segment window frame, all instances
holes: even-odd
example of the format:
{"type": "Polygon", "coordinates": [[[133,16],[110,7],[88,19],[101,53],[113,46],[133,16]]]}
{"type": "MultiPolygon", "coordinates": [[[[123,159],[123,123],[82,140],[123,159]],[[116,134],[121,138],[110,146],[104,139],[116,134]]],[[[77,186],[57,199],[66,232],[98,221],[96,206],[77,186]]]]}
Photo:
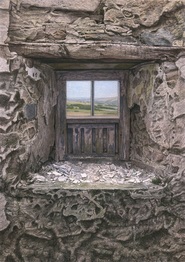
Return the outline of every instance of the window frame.
{"type": "Polygon", "coordinates": [[[101,121],[103,123],[107,122],[108,123],[115,122],[119,124],[119,134],[118,132],[120,149],[119,152],[119,160],[129,160],[130,152],[130,111],[127,104],[127,91],[129,83],[129,70],[82,70],[80,71],[76,70],[73,71],[57,71],[56,73],[58,96],[57,102],[56,119],[56,152],[55,157],[56,161],[62,161],[66,159],[67,149],[67,124],[80,121],[80,123],[85,123],[88,119],[88,123],[97,123],[101,121]],[[90,118],[83,117],[81,118],[66,118],[66,81],[77,80],[90,80],[119,80],[120,84],[120,113],[119,117],[103,118],[98,117],[90,118]]]}

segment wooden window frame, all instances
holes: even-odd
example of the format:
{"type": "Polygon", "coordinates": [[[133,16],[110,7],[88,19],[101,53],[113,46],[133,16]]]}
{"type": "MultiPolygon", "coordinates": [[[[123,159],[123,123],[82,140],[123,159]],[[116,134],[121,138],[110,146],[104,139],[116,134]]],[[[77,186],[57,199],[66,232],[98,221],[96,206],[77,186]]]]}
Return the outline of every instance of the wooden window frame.
{"type": "Polygon", "coordinates": [[[80,123],[85,123],[88,118],[88,123],[98,123],[99,121],[109,123],[119,121],[119,147],[120,145],[119,154],[119,160],[129,160],[130,136],[130,111],[127,105],[127,91],[129,83],[128,76],[128,71],[114,70],[84,70],[82,71],[62,71],[56,72],[57,85],[58,95],[57,107],[56,122],[56,161],[61,161],[66,159],[67,153],[67,123],[71,123],[76,121],[77,124],[80,119],[80,123]],[[76,118],[78,117],[70,118],[66,118],[66,81],[72,80],[76,81],[81,80],[88,80],[92,81],[101,80],[118,80],[120,84],[120,95],[119,112],[119,116],[110,118],[102,117],[95,118],[88,117],[76,118]]]}

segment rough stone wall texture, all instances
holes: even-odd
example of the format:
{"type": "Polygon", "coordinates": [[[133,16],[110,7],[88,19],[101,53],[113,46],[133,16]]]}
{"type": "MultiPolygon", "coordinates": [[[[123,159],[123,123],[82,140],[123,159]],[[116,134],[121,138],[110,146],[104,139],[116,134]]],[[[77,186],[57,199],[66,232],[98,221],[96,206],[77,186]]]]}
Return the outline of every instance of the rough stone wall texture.
{"type": "Polygon", "coordinates": [[[184,41],[184,26],[185,22],[184,13],[184,2],[179,0],[163,1],[159,0],[155,1],[148,0],[143,2],[134,0],[130,1],[120,0],[91,1],[87,0],[81,1],[78,0],[72,1],[57,0],[53,1],[49,0],[45,1],[24,0],[11,1],[11,7],[10,31],[9,36],[11,42],[62,43],[81,43],[85,41],[103,41],[120,42],[134,44],[140,44],[166,46],[178,45],[182,46],[184,41]]]}
{"type": "Polygon", "coordinates": [[[184,101],[185,92],[184,88],[185,84],[184,73],[184,55],[175,62],[164,62],[160,64],[150,64],[142,65],[133,69],[130,78],[130,87],[128,95],[129,105],[131,109],[132,147],[131,151],[132,158],[149,164],[163,167],[166,171],[167,166],[169,171],[177,172],[184,164],[184,156],[185,140],[184,136],[185,132],[184,117],[184,101]]]}
{"type": "MultiPolygon", "coordinates": [[[[27,182],[24,188],[15,190],[17,181],[30,169],[34,170],[47,160],[53,149],[55,132],[54,127],[54,112],[57,96],[53,70],[48,66],[24,57],[28,55],[37,58],[37,56],[76,59],[124,59],[127,53],[122,45],[128,45],[133,58],[150,56],[148,46],[168,47],[177,46],[184,51],[185,39],[185,2],[177,0],[138,1],[112,0],[79,1],[55,0],[0,0],[0,7],[0,173],[0,258],[2,262],[82,261],[86,262],[95,261],[128,261],[185,262],[185,236],[184,205],[185,201],[184,182],[184,150],[185,146],[184,131],[185,75],[184,66],[185,54],[175,58],[174,52],[172,57],[160,52],[166,62],[143,65],[133,69],[130,76],[129,105],[131,109],[132,135],[131,157],[156,166],[165,167],[166,177],[162,188],[154,190],[112,191],[105,190],[74,191],[42,187],[36,189],[29,187],[27,182]],[[4,180],[12,185],[7,190],[4,180]],[[136,47],[144,47],[140,53],[136,47]]],[[[154,61],[159,49],[153,49],[152,55],[154,61]]]]}
{"type": "Polygon", "coordinates": [[[1,112],[0,141],[1,150],[0,153],[2,178],[7,181],[11,181],[23,174],[28,170],[38,168],[43,162],[47,161],[54,145],[55,134],[54,127],[54,122],[55,116],[54,111],[54,107],[56,103],[56,92],[54,88],[54,76],[53,72],[49,67],[44,65],[34,64],[32,60],[23,58],[19,56],[10,62],[10,73],[0,73],[1,77],[0,82],[0,108],[1,112]]]}
{"type": "MultiPolygon", "coordinates": [[[[23,187],[18,193],[11,191],[14,195],[7,197],[6,215],[3,219],[4,230],[0,230],[0,262],[10,262],[40,262],[44,261],[51,262],[107,262],[120,261],[137,262],[141,261],[146,262],[150,261],[169,262],[184,262],[185,258],[185,250],[184,246],[185,242],[184,185],[180,185],[183,194],[179,194],[179,187],[176,178],[173,178],[167,187],[147,190],[124,190],[91,190],[87,191],[79,190],[72,190],[52,189],[47,185],[39,187],[35,185],[23,187]]],[[[177,178],[184,182],[182,175],[177,178]]]]}

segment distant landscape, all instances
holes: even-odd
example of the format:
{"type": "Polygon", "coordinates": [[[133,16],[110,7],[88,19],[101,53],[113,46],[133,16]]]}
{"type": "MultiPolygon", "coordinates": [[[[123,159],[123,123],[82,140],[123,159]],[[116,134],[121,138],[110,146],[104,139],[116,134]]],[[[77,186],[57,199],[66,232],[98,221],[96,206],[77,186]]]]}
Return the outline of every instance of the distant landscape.
{"type": "MultiPolygon", "coordinates": [[[[106,98],[99,98],[95,99],[94,107],[94,111],[95,115],[100,116],[117,116],[118,112],[118,104],[117,97],[113,97],[109,98],[110,97],[106,98]]],[[[91,109],[91,105],[89,99],[79,98],[77,99],[71,99],[67,101],[67,116],[90,116],[91,109]]]]}

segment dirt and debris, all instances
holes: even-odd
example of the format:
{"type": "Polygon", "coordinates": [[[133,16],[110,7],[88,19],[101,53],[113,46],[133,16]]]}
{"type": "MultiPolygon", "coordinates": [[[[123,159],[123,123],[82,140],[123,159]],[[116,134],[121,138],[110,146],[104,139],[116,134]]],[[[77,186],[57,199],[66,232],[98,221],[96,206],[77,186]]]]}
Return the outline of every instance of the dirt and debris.
{"type": "Polygon", "coordinates": [[[133,165],[129,162],[125,163],[126,162],[98,161],[94,162],[90,161],[66,161],[62,162],[57,162],[53,163],[43,166],[39,173],[30,174],[30,182],[60,182],[70,184],[95,183],[109,184],[115,185],[119,185],[127,183],[136,184],[143,184],[147,186],[153,185],[153,181],[157,178],[156,174],[133,165]]]}

